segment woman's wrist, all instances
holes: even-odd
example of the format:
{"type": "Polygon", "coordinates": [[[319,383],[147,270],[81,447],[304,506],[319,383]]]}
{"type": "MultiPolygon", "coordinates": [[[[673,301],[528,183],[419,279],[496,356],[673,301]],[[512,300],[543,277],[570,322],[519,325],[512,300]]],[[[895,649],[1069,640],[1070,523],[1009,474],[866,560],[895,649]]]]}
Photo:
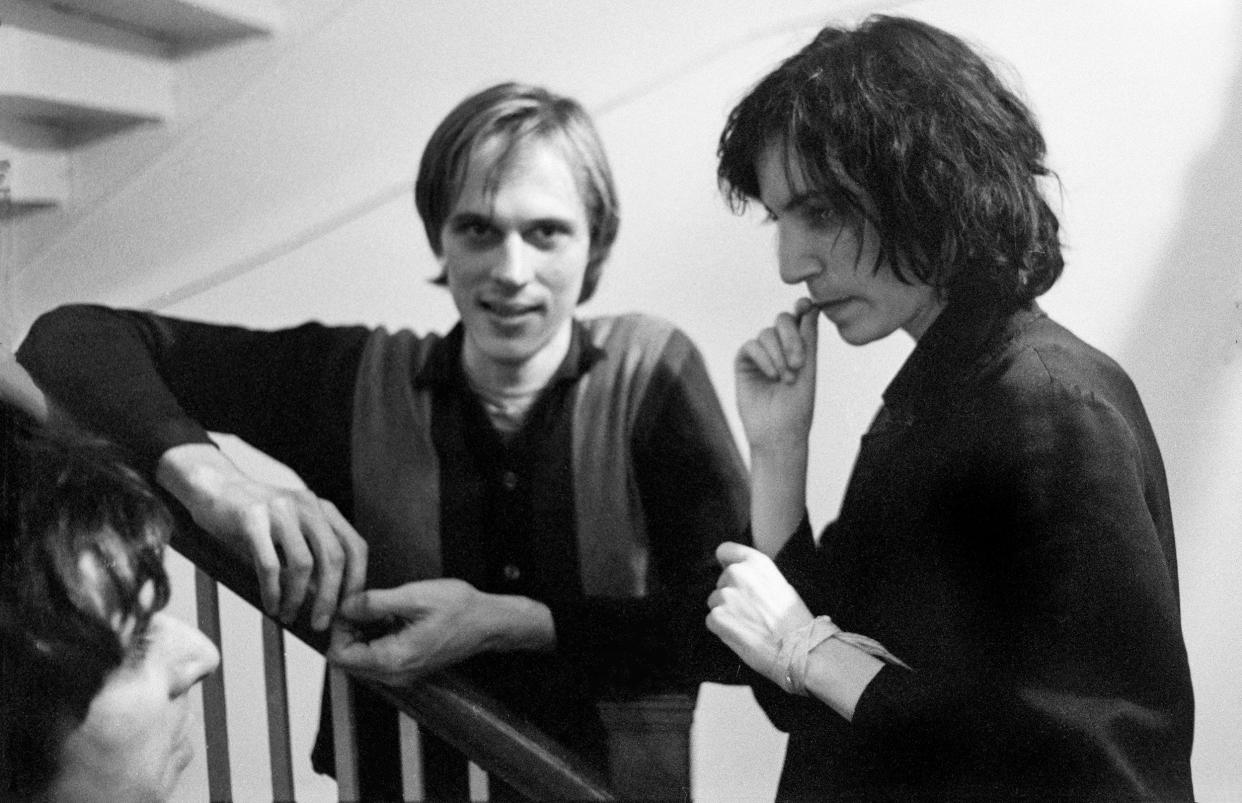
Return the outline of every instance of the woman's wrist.
{"type": "Polygon", "coordinates": [[[751,513],[752,535],[756,547],[772,558],[802,521],[806,506],[807,449],[804,442],[800,448],[793,447],[783,450],[751,449],[751,513]]]}
{"type": "Polygon", "coordinates": [[[885,662],[842,639],[833,637],[825,640],[808,653],[804,685],[807,693],[820,700],[848,721],[852,722],[857,704],[867,687],[884,666],[885,662]]]}

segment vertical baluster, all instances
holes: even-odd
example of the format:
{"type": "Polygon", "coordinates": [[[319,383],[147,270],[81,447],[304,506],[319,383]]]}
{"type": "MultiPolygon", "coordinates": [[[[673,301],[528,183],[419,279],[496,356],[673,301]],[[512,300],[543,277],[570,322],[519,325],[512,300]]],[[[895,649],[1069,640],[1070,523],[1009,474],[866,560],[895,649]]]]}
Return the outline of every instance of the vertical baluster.
{"type": "MultiPolygon", "coordinates": [[[[222,660],[217,671],[204,679],[202,686],[209,796],[211,801],[232,801],[232,796],[224,676],[226,662],[222,660]]],[[[217,583],[200,569],[196,569],[196,601],[198,626],[216,645],[224,655],[221,633],[217,583]]]]}
{"type": "Polygon", "coordinates": [[[279,803],[295,801],[292,765],[292,755],[289,732],[289,709],[285,668],[284,632],[276,622],[265,616],[261,618],[264,656],[264,669],[267,706],[268,734],[273,800],[279,803]]]}
{"type": "Polygon", "coordinates": [[[332,706],[332,715],[336,778],[338,786],[338,796],[341,801],[356,801],[361,799],[358,773],[358,759],[355,732],[355,721],[352,694],[348,677],[342,670],[330,666],[328,671],[332,706]]]}
{"type": "Polygon", "coordinates": [[[403,713],[398,713],[403,799],[407,801],[425,801],[422,748],[419,727],[415,720],[403,713]]]}
{"type": "Polygon", "coordinates": [[[468,778],[469,798],[472,803],[490,801],[490,786],[489,775],[481,768],[473,762],[468,762],[468,778]]]}

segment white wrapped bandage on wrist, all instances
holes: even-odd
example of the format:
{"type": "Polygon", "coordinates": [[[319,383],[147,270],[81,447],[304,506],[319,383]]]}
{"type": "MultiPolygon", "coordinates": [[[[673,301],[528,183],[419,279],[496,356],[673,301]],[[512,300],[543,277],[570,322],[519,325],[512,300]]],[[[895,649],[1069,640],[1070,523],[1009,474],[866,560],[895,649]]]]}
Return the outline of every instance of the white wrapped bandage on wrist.
{"type": "Polygon", "coordinates": [[[892,654],[879,642],[866,636],[844,631],[827,616],[819,616],[807,624],[788,633],[781,637],[778,653],[773,665],[775,680],[787,693],[807,696],[806,681],[809,653],[829,638],[836,638],[888,663],[911,669],[908,665],[892,654]]]}

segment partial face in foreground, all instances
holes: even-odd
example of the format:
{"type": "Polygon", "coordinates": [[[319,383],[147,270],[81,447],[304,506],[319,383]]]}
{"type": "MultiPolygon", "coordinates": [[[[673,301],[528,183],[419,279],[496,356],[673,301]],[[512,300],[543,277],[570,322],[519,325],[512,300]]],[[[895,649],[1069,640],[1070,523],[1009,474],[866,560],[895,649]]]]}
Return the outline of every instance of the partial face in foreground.
{"type": "Polygon", "coordinates": [[[756,165],[761,201],[777,225],[780,277],[788,284],[805,283],[810,298],[837,328],[843,340],[855,346],[879,340],[900,329],[919,339],[944,306],[937,293],[926,284],[907,284],[899,280],[886,262],[876,263],[881,241],[871,223],[842,216],[824,193],[807,184],[797,156],[778,143],[767,146],[756,165]]]}
{"type": "Polygon", "coordinates": [[[473,156],[461,193],[442,231],[442,257],[448,284],[466,331],[465,358],[468,366],[484,362],[499,366],[522,365],[542,355],[558,360],[569,341],[571,319],[581,292],[590,248],[589,218],[572,169],[555,145],[538,139],[519,145],[491,188],[486,184],[499,147],[495,141],[485,142],[473,156]]]}
{"type": "Polygon", "coordinates": [[[144,633],[127,632],[125,623],[117,623],[127,654],[124,662],[109,674],[80,725],[66,736],[61,749],[61,770],[51,788],[53,801],[164,801],[170,799],[181,774],[192,758],[191,729],[196,719],[190,708],[189,690],[219,665],[218,650],[199,630],[160,610],[153,614],[144,633]]]}

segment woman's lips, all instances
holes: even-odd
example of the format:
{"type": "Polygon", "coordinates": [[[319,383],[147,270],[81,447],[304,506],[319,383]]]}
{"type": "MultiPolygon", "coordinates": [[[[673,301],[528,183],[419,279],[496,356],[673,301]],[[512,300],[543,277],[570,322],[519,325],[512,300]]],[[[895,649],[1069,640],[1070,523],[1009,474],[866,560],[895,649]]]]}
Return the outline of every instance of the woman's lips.
{"type": "Polygon", "coordinates": [[[839,311],[853,301],[853,297],[844,297],[840,298],[814,302],[815,307],[821,310],[824,314],[829,315],[835,311],[839,311]]]}

